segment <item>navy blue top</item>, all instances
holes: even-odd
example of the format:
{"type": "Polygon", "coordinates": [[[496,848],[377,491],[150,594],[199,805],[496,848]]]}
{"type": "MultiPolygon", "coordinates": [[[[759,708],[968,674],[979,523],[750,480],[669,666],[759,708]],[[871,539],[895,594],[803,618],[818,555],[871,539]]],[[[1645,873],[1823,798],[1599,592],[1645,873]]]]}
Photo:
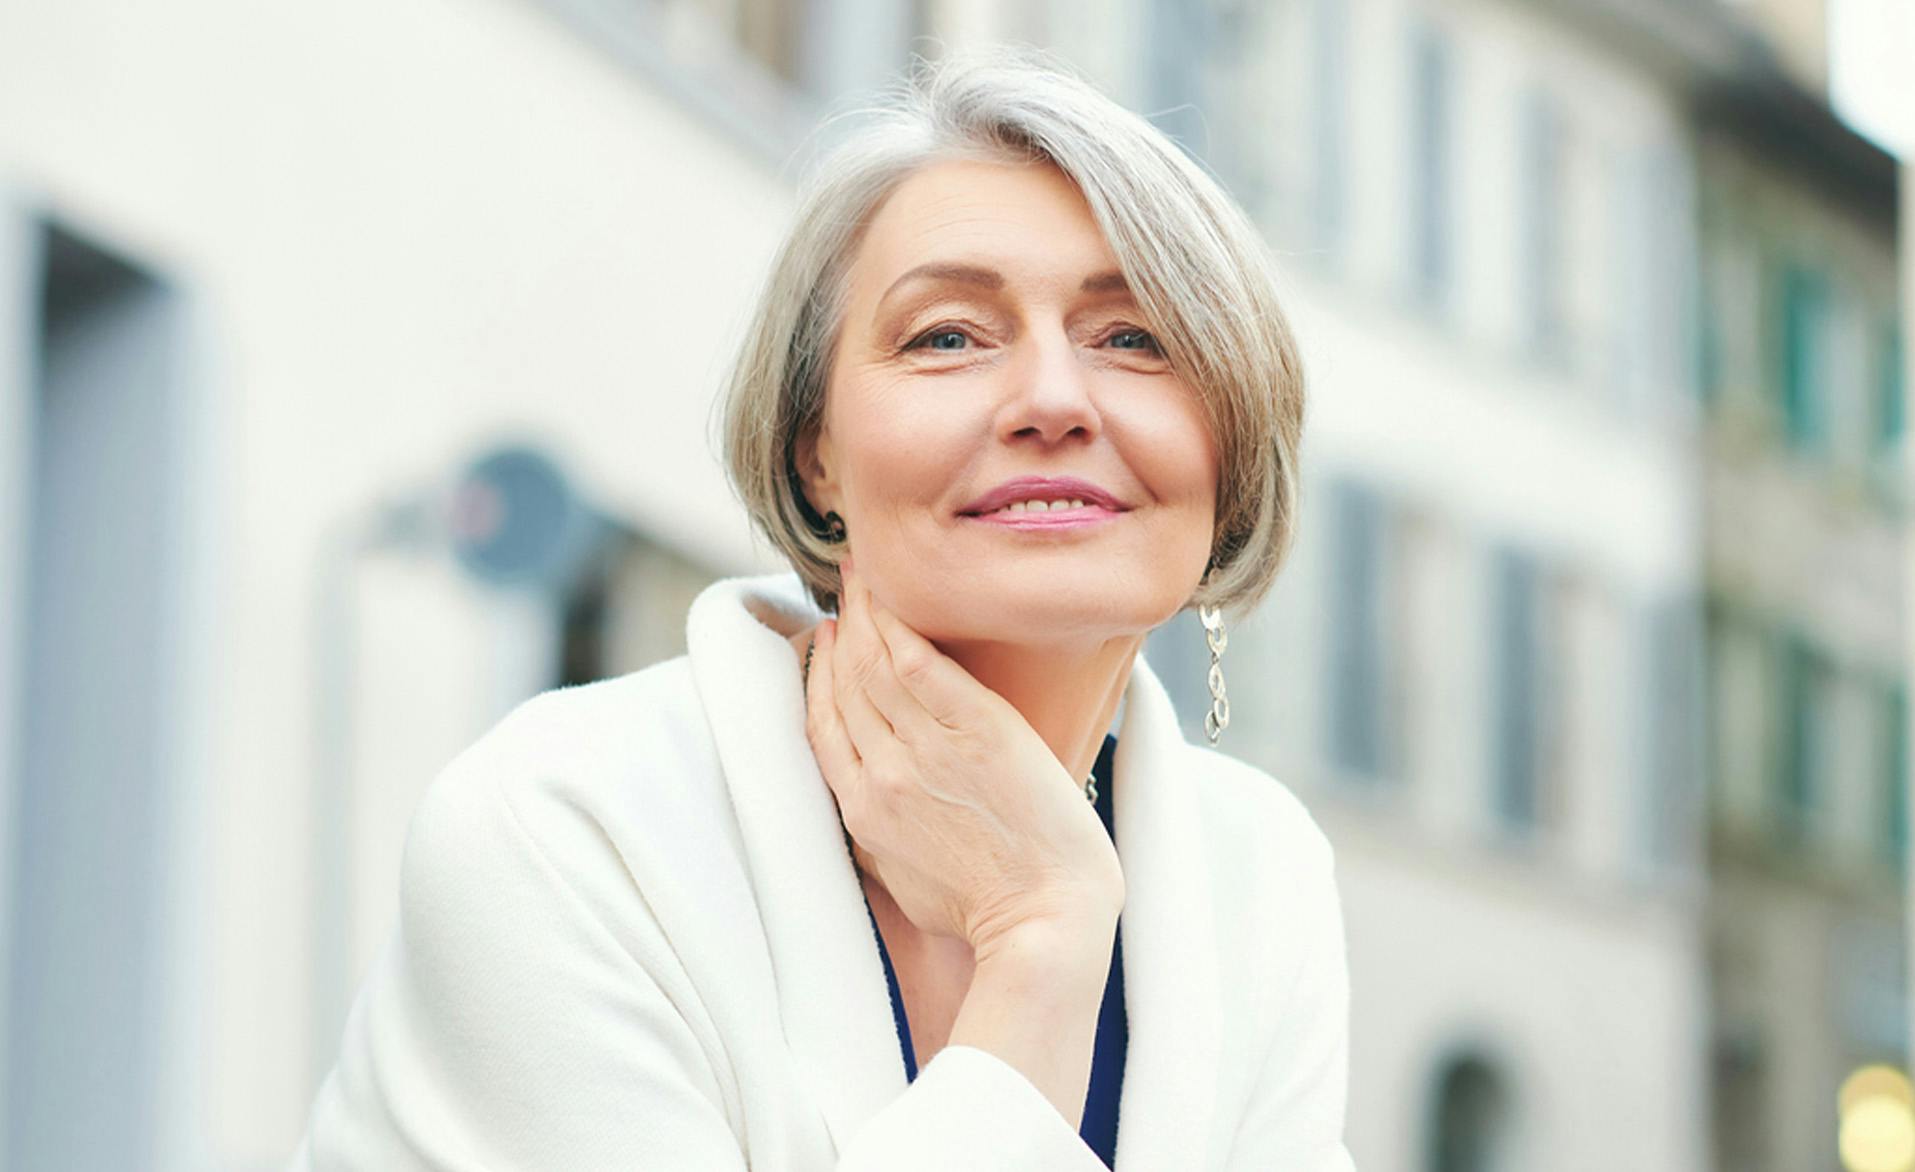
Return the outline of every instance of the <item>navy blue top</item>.
{"type": "MultiPolygon", "coordinates": [[[[1127,1022],[1123,989],[1121,932],[1113,940],[1111,967],[1097,1021],[1092,1066],[1080,1135],[1108,1167],[1114,1168],[1119,1103],[1127,1048],[1127,1022]]],[[[899,984],[881,933],[866,900],[884,967],[908,1082],[916,1080],[917,1064],[899,984]]],[[[1108,832],[1114,837],[1111,776],[1116,737],[1107,734],[1093,768],[1099,794],[1094,805],[1108,832]]]]}

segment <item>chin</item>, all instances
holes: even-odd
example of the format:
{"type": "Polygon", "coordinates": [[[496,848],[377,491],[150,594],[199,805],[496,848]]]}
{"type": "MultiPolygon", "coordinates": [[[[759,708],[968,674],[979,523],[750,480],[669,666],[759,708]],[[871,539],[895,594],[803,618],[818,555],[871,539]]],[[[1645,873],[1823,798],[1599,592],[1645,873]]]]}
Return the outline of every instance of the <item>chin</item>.
{"type": "Polygon", "coordinates": [[[937,643],[988,642],[1033,645],[1104,640],[1145,633],[1175,613],[1181,600],[1172,590],[1153,590],[1125,576],[1100,572],[1084,575],[1084,581],[1063,583],[1034,576],[1032,582],[965,582],[955,574],[949,584],[927,583],[914,589],[907,612],[905,599],[900,598],[895,613],[921,634],[937,643]]]}

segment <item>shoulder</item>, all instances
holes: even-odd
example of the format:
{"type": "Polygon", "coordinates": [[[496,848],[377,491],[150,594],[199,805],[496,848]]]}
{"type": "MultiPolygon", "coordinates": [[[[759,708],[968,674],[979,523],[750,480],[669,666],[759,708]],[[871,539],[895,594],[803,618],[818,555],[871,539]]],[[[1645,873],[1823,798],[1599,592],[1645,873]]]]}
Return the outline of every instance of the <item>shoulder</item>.
{"type": "MultiPolygon", "coordinates": [[[[1299,796],[1267,771],[1206,746],[1186,745],[1204,855],[1209,861],[1215,913],[1225,946],[1235,958],[1238,973],[1261,974],[1272,989],[1293,989],[1313,965],[1342,965],[1341,942],[1332,943],[1326,927],[1338,923],[1341,913],[1333,845],[1299,796]]],[[[1256,1007],[1246,1011],[1274,1028],[1268,1017],[1279,1003],[1252,992],[1256,1007]]]]}
{"type": "Polygon", "coordinates": [[[1350,1003],[1348,954],[1332,844],[1298,795],[1264,770],[1204,746],[1191,745],[1192,758],[1201,762],[1202,798],[1210,847],[1225,857],[1229,873],[1217,872],[1218,923],[1225,925],[1221,946],[1231,957],[1225,1014],[1236,1025],[1241,1115],[1229,1160],[1230,1167],[1304,1166],[1347,1171],[1352,1166],[1341,1141],[1348,1070],[1350,1003]]]}
{"type": "Polygon", "coordinates": [[[1187,745],[1214,899],[1221,944],[1241,985],[1232,994],[1249,1038],[1264,1038],[1267,1049],[1289,1019],[1322,1019],[1326,1023],[1343,1016],[1349,965],[1342,935],[1342,898],[1337,881],[1337,852],[1304,802],[1286,785],[1257,766],[1202,745],[1187,745]]]}
{"type": "Polygon", "coordinates": [[[452,760],[446,771],[462,778],[453,785],[472,784],[472,778],[489,777],[524,786],[569,769],[626,765],[655,751],[660,733],[703,732],[704,722],[686,657],[682,656],[627,674],[598,681],[547,690],[518,703],[452,760]]]}
{"type": "Polygon", "coordinates": [[[520,702],[450,761],[430,785],[421,804],[422,816],[493,803],[499,797],[514,809],[559,802],[599,809],[618,806],[638,796],[663,797],[719,779],[717,757],[685,656],[617,677],[545,691],[520,702]]]}
{"type": "MultiPolygon", "coordinates": [[[[463,1167],[653,1166],[668,1147],[687,1166],[713,1167],[739,1132],[743,1101],[710,993],[720,983],[699,981],[673,934],[673,876],[687,866],[702,825],[649,827],[641,809],[670,808],[675,792],[696,792],[692,749],[657,746],[688,717],[684,707],[667,707],[683,667],[669,662],[634,675],[540,694],[513,708],[441,769],[429,783],[409,825],[400,871],[398,924],[358,997],[315,1148],[409,1154],[365,1157],[368,1166],[414,1166],[424,1145],[463,1167]],[[604,1121],[640,1100],[676,1122],[673,1129],[608,1127],[604,1121]]],[[[698,899],[723,899],[735,873],[720,861],[685,884],[698,899]]]]}
{"type": "Polygon", "coordinates": [[[1333,845],[1305,804],[1291,788],[1261,768],[1204,745],[1184,745],[1191,766],[1196,801],[1210,847],[1236,855],[1252,855],[1275,862],[1280,870],[1289,874],[1330,872],[1334,865],[1333,845]]]}
{"type": "Polygon", "coordinates": [[[426,787],[408,828],[400,883],[406,898],[435,908],[456,900],[493,898],[503,886],[535,881],[562,889],[599,915],[630,907],[629,887],[633,879],[692,866],[714,866],[735,849],[737,837],[724,777],[684,656],[618,677],[551,690],[522,701],[448,762],[426,787]]]}

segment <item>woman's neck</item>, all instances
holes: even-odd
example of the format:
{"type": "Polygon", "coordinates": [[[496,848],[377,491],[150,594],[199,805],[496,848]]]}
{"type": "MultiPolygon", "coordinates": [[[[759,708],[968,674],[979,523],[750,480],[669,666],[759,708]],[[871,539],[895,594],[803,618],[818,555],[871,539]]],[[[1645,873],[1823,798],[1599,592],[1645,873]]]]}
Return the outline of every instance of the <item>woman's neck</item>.
{"type": "MultiPolygon", "coordinates": [[[[940,649],[985,686],[1009,702],[1035,730],[1080,786],[1090,776],[1130,677],[1134,660],[1145,639],[1142,634],[1116,638],[1099,644],[1068,646],[1016,646],[998,643],[940,644],[940,649]]],[[[801,660],[816,628],[809,626],[789,638],[801,660]]]]}
{"type": "Polygon", "coordinates": [[[1011,704],[1043,739],[1080,787],[1090,775],[1130,678],[1133,661],[1143,641],[1143,635],[1119,637],[1099,644],[1063,647],[975,643],[940,645],[940,649],[981,683],[1011,704]]]}

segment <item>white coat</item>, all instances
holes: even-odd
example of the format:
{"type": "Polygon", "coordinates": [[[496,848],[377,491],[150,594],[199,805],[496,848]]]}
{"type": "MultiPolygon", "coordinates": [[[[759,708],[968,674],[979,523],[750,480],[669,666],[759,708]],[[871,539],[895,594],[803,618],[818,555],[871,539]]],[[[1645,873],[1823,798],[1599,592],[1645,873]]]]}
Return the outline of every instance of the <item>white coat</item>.
{"type": "MultiPolygon", "coordinates": [[[[547,692],[521,704],[433,778],[411,820],[402,864],[399,924],[351,1008],[336,1066],[321,1086],[292,1169],[586,1172],[599,1169],[794,1172],[1037,1170],[1095,1172],[1104,1165],[1049,1101],[1015,1068],[982,1048],[947,1044],[907,1085],[882,962],[833,800],[808,745],[798,664],[786,636],[819,617],[792,572],[716,582],[697,598],[688,615],[688,654],[620,677],[547,692]]],[[[1344,937],[1330,845],[1298,800],[1267,773],[1184,739],[1167,693],[1140,654],[1127,684],[1113,765],[1114,836],[1128,891],[1121,931],[1129,1037],[1115,1161],[1118,1172],[1349,1172],[1343,1140],[1349,1009],[1344,937]]]]}

